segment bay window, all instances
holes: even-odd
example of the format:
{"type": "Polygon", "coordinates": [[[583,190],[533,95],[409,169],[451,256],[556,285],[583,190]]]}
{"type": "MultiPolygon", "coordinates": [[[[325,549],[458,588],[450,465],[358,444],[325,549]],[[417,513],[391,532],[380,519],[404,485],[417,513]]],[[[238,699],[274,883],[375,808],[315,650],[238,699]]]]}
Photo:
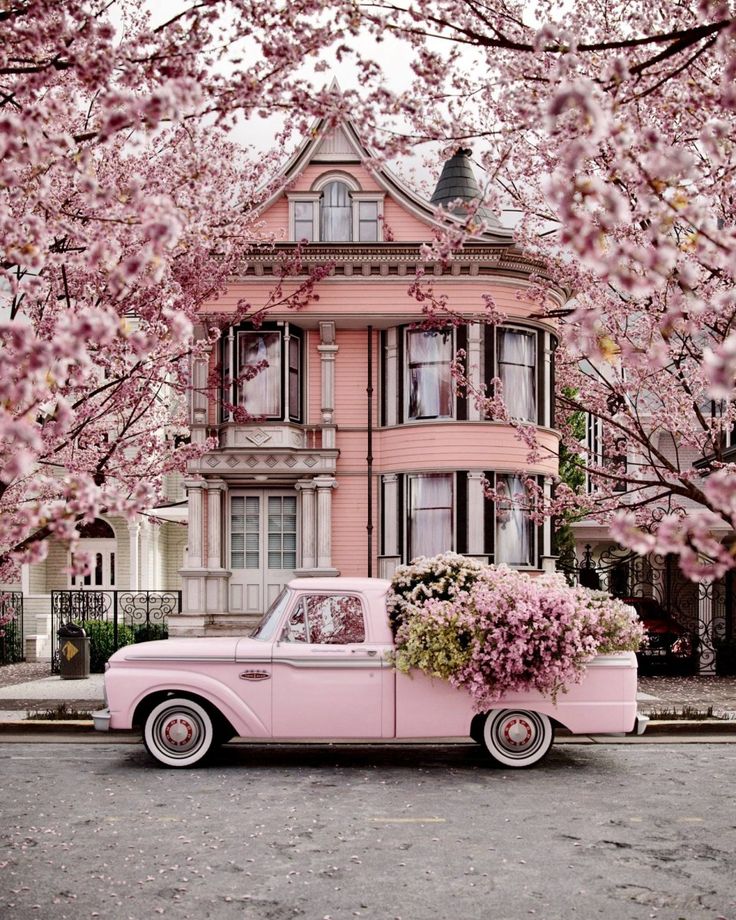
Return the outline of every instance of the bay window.
{"type": "Polygon", "coordinates": [[[419,556],[432,556],[450,550],[453,546],[453,491],[451,474],[418,474],[409,477],[408,540],[408,559],[419,556]]]}
{"type": "Polygon", "coordinates": [[[452,339],[451,333],[408,331],[406,341],[408,381],[408,419],[448,418],[452,416],[452,392],[450,367],[453,358],[452,339]]]}
{"type": "Polygon", "coordinates": [[[387,473],[381,476],[379,556],[407,563],[420,556],[430,557],[450,551],[517,568],[538,568],[550,538],[550,523],[536,524],[531,513],[533,500],[525,484],[526,476],[513,473],[473,470],[462,470],[453,472],[387,473]],[[486,495],[486,484],[497,495],[494,500],[486,495]]]}
{"type": "Polygon", "coordinates": [[[510,416],[514,419],[537,422],[537,335],[535,331],[529,331],[516,328],[499,328],[497,332],[497,355],[498,375],[502,384],[502,395],[510,416]]]}
{"type": "Polygon", "coordinates": [[[240,381],[238,401],[250,415],[268,418],[280,418],[282,413],[281,404],[281,336],[279,332],[252,331],[238,333],[238,360],[240,381]]]}
{"type": "Polygon", "coordinates": [[[222,421],[232,420],[232,406],[241,407],[253,420],[302,421],[303,358],[302,331],[285,322],[281,325],[271,324],[255,329],[244,325],[231,330],[223,337],[221,347],[222,389],[222,421]]]}
{"type": "Polygon", "coordinates": [[[534,525],[528,513],[528,496],[522,479],[516,475],[497,474],[495,489],[498,497],[495,503],[495,561],[513,566],[534,566],[534,525]]]}

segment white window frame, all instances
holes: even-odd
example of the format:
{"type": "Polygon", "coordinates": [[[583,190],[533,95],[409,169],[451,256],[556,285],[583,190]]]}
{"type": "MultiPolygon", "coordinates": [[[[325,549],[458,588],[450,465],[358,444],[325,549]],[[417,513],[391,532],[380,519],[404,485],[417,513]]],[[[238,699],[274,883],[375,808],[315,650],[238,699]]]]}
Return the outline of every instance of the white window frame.
{"type": "MultiPolygon", "coordinates": [[[[457,397],[452,382],[452,375],[450,371],[451,404],[449,416],[411,418],[409,412],[411,390],[410,381],[409,334],[416,332],[422,332],[423,330],[404,327],[402,331],[403,337],[403,379],[402,383],[404,396],[403,403],[403,413],[404,417],[401,421],[402,424],[419,424],[452,421],[457,419],[457,397]]],[[[457,353],[455,328],[449,330],[450,342],[450,365],[457,353]]]]}
{"type": "Polygon", "coordinates": [[[289,205],[289,240],[296,242],[295,219],[295,204],[298,202],[311,202],[313,206],[313,211],[312,220],[313,224],[312,235],[312,242],[318,242],[320,238],[319,227],[320,205],[320,192],[299,192],[287,193],[287,197],[289,205]]]}
{"type": "Polygon", "coordinates": [[[402,512],[404,524],[404,554],[408,564],[411,559],[412,548],[411,517],[411,500],[412,482],[427,476],[443,476],[449,479],[450,491],[450,507],[451,551],[457,546],[456,520],[457,514],[457,493],[455,476],[453,472],[448,470],[429,470],[420,472],[406,473],[402,512]]]}
{"type": "Polygon", "coordinates": [[[323,189],[331,182],[339,182],[347,186],[353,206],[352,211],[352,241],[343,242],[360,243],[359,234],[359,202],[372,202],[377,204],[377,242],[384,241],[384,207],[385,193],[377,191],[362,191],[356,179],[348,173],[337,170],[331,170],[319,176],[309,191],[286,192],[289,207],[288,222],[288,238],[296,243],[295,218],[295,202],[311,202],[313,206],[313,219],[312,242],[321,242],[321,202],[323,189]]]}
{"type": "Polygon", "coordinates": [[[353,241],[358,243],[363,242],[382,242],[384,238],[383,227],[384,222],[383,217],[385,195],[372,192],[353,192],[351,196],[354,204],[353,211],[353,241]],[[377,206],[377,237],[376,241],[361,241],[359,233],[360,229],[360,217],[359,215],[361,202],[366,203],[375,203],[377,206]]]}

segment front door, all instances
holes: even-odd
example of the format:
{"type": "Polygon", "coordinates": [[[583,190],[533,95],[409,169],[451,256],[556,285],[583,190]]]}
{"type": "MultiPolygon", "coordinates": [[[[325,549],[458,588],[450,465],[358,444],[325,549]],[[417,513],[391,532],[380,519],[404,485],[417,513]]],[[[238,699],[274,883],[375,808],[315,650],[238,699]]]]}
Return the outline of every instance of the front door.
{"type": "Polygon", "coordinates": [[[266,610],[288,581],[293,578],[297,563],[297,501],[295,492],[257,491],[230,492],[229,505],[229,558],[232,575],[230,581],[230,612],[260,614],[266,610]]]}

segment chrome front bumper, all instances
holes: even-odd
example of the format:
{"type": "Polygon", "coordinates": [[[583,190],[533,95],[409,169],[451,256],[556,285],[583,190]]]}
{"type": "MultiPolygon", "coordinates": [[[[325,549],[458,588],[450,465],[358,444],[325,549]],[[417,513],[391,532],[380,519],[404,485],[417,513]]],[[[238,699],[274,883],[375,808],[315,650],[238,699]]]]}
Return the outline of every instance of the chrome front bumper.
{"type": "Polygon", "coordinates": [[[636,735],[641,735],[645,732],[647,725],[650,720],[648,716],[637,712],[635,723],[635,731],[636,735]]]}
{"type": "Polygon", "coordinates": [[[93,722],[95,731],[110,731],[110,721],[111,717],[109,708],[99,710],[92,713],[93,722]]]}

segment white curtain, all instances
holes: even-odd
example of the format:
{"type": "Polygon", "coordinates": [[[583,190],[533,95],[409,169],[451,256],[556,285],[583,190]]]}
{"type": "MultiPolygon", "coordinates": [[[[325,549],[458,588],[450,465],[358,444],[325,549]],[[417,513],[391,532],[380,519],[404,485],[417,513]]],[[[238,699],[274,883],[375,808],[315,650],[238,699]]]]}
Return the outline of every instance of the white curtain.
{"type": "Polygon", "coordinates": [[[324,188],[322,200],[322,217],[321,240],[326,241],[352,241],[352,205],[348,187],[343,182],[330,182],[324,188]]]}
{"type": "Polygon", "coordinates": [[[409,418],[426,418],[449,417],[451,413],[451,387],[450,374],[451,344],[450,337],[431,332],[409,332],[407,338],[409,377],[410,390],[409,395],[409,418]]]}
{"type": "Polygon", "coordinates": [[[279,332],[250,333],[240,333],[239,373],[245,371],[247,367],[255,367],[263,362],[267,362],[267,366],[258,371],[252,379],[243,382],[241,386],[242,402],[246,411],[255,416],[279,417],[281,413],[281,363],[280,358],[281,342],[279,332]]]}
{"type": "Polygon", "coordinates": [[[510,416],[517,419],[536,421],[536,334],[515,330],[499,330],[499,374],[503,387],[503,397],[510,416]]]}
{"type": "Polygon", "coordinates": [[[525,509],[527,497],[523,482],[519,477],[508,475],[502,476],[498,475],[496,481],[496,491],[501,497],[496,502],[496,562],[511,565],[532,565],[533,525],[525,509]]]}
{"type": "Polygon", "coordinates": [[[409,528],[410,542],[409,553],[410,559],[419,556],[432,556],[452,549],[452,476],[443,474],[428,474],[410,477],[410,499],[409,528]]]}

